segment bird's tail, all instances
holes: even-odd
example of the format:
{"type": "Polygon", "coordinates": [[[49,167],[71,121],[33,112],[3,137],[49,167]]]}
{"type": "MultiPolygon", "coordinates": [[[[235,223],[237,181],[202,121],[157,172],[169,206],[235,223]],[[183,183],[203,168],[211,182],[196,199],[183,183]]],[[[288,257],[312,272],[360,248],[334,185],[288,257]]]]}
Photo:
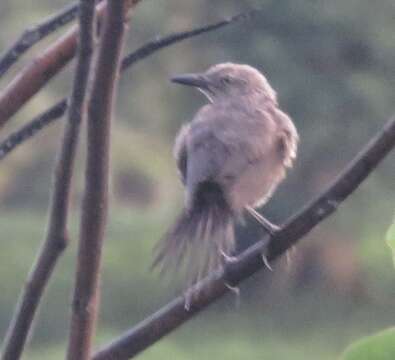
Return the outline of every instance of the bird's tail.
{"type": "Polygon", "coordinates": [[[200,185],[195,196],[195,200],[190,210],[184,210],[173,225],[157,245],[154,250],[154,256],[153,267],[160,267],[161,272],[166,272],[172,268],[177,271],[183,266],[186,270],[189,286],[200,280],[213,270],[219,267],[222,263],[224,258],[223,254],[231,256],[235,246],[233,222],[233,213],[226,201],[219,185],[211,182],[205,182],[200,185]]]}

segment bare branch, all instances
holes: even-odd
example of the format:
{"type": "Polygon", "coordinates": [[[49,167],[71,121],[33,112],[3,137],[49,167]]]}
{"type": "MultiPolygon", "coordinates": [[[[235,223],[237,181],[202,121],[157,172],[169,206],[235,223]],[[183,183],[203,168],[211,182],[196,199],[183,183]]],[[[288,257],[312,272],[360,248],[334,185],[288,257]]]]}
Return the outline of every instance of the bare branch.
{"type": "MultiPolygon", "coordinates": [[[[227,19],[211,24],[193,29],[170,34],[162,37],[158,37],[148,42],[131,53],[124,58],[121,65],[121,71],[124,71],[138,62],[152,55],[156,52],[177,43],[204,33],[216,30],[239,21],[250,19],[253,15],[257,14],[260,10],[252,10],[252,11],[241,13],[227,19]]],[[[36,117],[0,143],[0,160],[6,156],[15,148],[35,135],[39,131],[48,125],[61,118],[67,107],[67,101],[65,97],[43,113],[36,117]]]]}
{"type": "Polygon", "coordinates": [[[162,37],[158,37],[148,42],[138,49],[124,58],[121,68],[125,69],[139,61],[149,56],[155,52],[179,42],[199,35],[219,29],[231,24],[250,19],[262,10],[251,10],[251,11],[240,13],[227,19],[222,20],[208,25],[180,32],[173,33],[162,37]]]}
{"type": "MultiPolygon", "coordinates": [[[[74,57],[77,47],[77,40],[79,31],[77,26],[73,26],[66,34],[40,54],[17,75],[6,87],[0,94],[0,128],[33,96],[55,75],[74,57]]],[[[96,6],[98,17],[102,16],[105,9],[106,1],[96,6]]]]}
{"type": "Polygon", "coordinates": [[[78,3],[74,3],[59,11],[58,13],[46,19],[41,23],[25,31],[13,45],[0,56],[0,78],[6,73],[13,64],[15,64],[22,55],[33,46],[41,40],[61,27],[71,22],[77,16],[79,8],[78,3]]]}
{"type": "Polygon", "coordinates": [[[5,157],[16,147],[32,137],[38,132],[42,129],[63,116],[67,109],[67,102],[65,97],[64,99],[60,101],[48,109],[48,110],[36,117],[27,124],[22,127],[18,130],[8,136],[4,141],[0,143],[0,161],[5,157]]]}
{"type": "MultiPolygon", "coordinates": [[[[19,359],[23,351],[38,305],[58,259],[69,242],[67,230],[68,215],[72,178],[81,122],[85,112],[84,104],[90,65],[93,51],[94,37],[94,10],[95,0],[81,0],[79,53],[78,61],[74,80],[69,111],[69,119],[65,126],[63,138],[56,162],[54,173],[54,186],[49,213],[49,220],[46,239],[19,300],[4,343],[3,360],[15,360],[19,359]]],[[[62,102],[55,112],[66,108],[66,102],[62,102]]],[[[53,117],[53,112],[47,114],[47,118],[53,117]]]]}
{"type": "Polygon", "coordinates": [[[250,247],[239,256],[235,262],[228,263],[224,271],[219,271],[197,284],[195,290],[199,291],[199,296],[192,298],[189,310],[185,310],[185,297],[180,296],[99,351],[93,356],[93,360],[122,360],[132,358],[200,312],[213,302],[229,291],[228,285],[235,285],[246,279],[259,270],[266,269],[262,260],[262,253],[271,262],[278,258],[294,245],[315,226],[335,211],[338,207],[364,180],[395,146],[395,116],[385,126],[383,130],[375,137],[366,146],[336,179],[330,187],[298,213],[285,223],[281,231],[268,241],[268,236],[250,247]]]}
{"type": "Polygon", "coordinates": [[[95,64],[92,81],[92,86],[88,102],[88,132],[87,167],[85,177],[85,192],[82,207],[79,247],[76,274],[76,280],[73,298],[69,340],[67,356],[68,360],[86,360],[90,359],[93,336],[95,332],[99,301],[99,287],[101,256],[102,247],[107,222],[110,137],[112,114],[124,37],[127,24],[128,5],[132,7],[135,3],[130,1],[108,0],[107,12],[97,58],[95,64]]]}
{"type": "MultiPolygon", "coordinates": [[[[54,187],[54,194],[50,214],[50,223],[56,225],[49,225],[49,229],[55,229],[48,232],[46,243],[41,250],[40,254],[30,276],[30,287],[26,286],[22,294],[10,328],[8,334],[6,343],[10,344],[4,349],[17,358],[16,352],[22,349],[37,307],[57,261],[67,243],[66,229],[67,219],[67,211],[75,148],[78,138],[79,119],[71,119],[66,129],[59,156],[54,187]],[[61,223],[55,224],[55,219],[64,219],[61,223]],[[35,302],[30,302],[29,298],[34,298],[35,302]],[[64,173],[59,168],[63,169],[64,173]]],[[[0,160],[4,157],[18,145],[36,134],[39,130],[61,117],[67,109],[67,102],[66,98],[56,104],[11,135],[0,144],[0,160]]],[[[151,41],[126,57],[122,63],[122,69],[124,70],[140,60],[151,55],[156,51],[189,37],[198,35],[206,31],[213,30],[237,20],[247,17],[249,13],[237,15],[228,20],[193,30],[174,34],[151,41]]],[[[71,105],[76,111],[70,110],[70,116],[78,116],[78,106],[71,105]]],[[[83,89],[85,79],[78,81],[83,89]]],[[[86,69],[81,72],[88,73],[86,69]]],[[[82,69],[78,65],[76,69],[82,69]]]]}

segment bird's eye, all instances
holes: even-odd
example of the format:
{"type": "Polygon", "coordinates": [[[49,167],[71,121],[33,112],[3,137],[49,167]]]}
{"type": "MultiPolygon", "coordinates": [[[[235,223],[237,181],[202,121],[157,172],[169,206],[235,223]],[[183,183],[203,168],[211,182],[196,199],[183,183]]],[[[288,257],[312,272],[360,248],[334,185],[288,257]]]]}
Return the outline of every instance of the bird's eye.
{"type": "Polygon", "coordinates": [[[230,76],[224,76],[222,79],[223,84],[227,85],[228,84],[232,83],[232,79],[233,80],[230,76]]]}

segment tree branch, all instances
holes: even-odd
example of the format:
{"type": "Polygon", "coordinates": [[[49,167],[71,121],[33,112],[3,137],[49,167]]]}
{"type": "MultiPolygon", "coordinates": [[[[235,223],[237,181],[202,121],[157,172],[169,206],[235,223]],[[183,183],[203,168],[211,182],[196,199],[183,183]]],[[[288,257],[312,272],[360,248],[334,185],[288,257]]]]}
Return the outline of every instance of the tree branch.
{"type": "Polygon", "coordinates": [[[139,61],[149,56],[157,51],[179,42],[199,35],[219,29],[231,24],[250,19],[261,11],[257,9],[237,14],[229,18],[217,22],[193,29],[187,30],[185,31],[172,33],[162,37],[158,37],[148,42],[124,58],[121,68],[125,69],[139,61]]]}
{"type": "MultiPolygon", "coordinates": [[[[138,62],[150,56],[156,52],[179,42],[207,32],[213,31],[236,22],[249,19],[261,10],[252,10],[252,11],[241,13],[227,19],[212,24],[181,32],[173,33],[162,37],[158,37],[148,42],[125,57],[122,62],[121,67],[122,72],[138,62]]],[[[0,145],[0,160],[6,156],[15,148],[35,135],[39,131],[56,120],[60,119],[66,110],[67,106],[67,99],[64,98],[25,125],[5,139],[0,145]]]]}
{"type": "MultiPolygon", "coordinates": [[[[78,32],[79,32],[78,26],[74,26],[63,36],[39,55],[18,74],[6,87],[0,94],[0,128],[33,96],[55,75],[74,57],[77,47],[78,32]]],[[[98,17],[102,16],[106,7],[106,2],[102,2],[101,4],[97,5],[96,9],[98,17]]]]}
{"type": "Polygon", "coordinates": [[[41,23],[23,32],[17,41],[7,50],[0,56],[0,78],[6,73],[13,64],[17,62],[22,55],[33,46],[41,40],[61,27],[72,21],[77,16],[79,8],[78,3],[74,3],[59,11],[58,13],[46,19],[41,23]]]}
{"type": "Polygon", "coordinates": [[[73,296],[69,343],[68,345],[67,360],[88,360],[91,354],[92,340],[95,332],[99,301],[99,287],[101,254],[107,220],[110,135],[113,106],[114,101],[124,37],[128,19],[127,14],[129,5],[133,7],[138,1],[123,0],[108,0],[107,10],[103,32],[93,74],[92,86],[88,102],[88,132],[87,166],[85,177],[85,192],[83,201],[75,287],[73,296]]]}
{"type": "Polygon", "coordinates": [[[10,134],[4,141],[0,143],[0,160],[1,160],[11,153],[15,148],[31,138],[38,132],[42,129],[63,116],[67,109],[67,101],[65,97],[64,99],[58,102],[43,113],[36,117],[27,124],[23,126],[18,130],[10,134]]]}
{"type": "MultiPolygon", "coordinates": [[[[4,359],[19,358],[22,351],[38,305],[58,259],[67,245],[67,214],[70,186],[76,146],[78,140],[79,122],[78,115],[83,113],[81,107],[83,98],[76,99],[77,94],[75,89],[72,96],[69,122],[66,126],[65,132],[57,162],[57,167],[50,213],[50,217],[46,241],[40,252],[36,263],[31,272],[28,283],[20,297],[5,343],[4,359]]],[[[122,63],[122,69],[125,70],[138,61],[151,55],[156,51],[182,40],[220,27],[248,16],[249,13],[237,15],[228,20],[184,32],[171,34],[168,36],[151,41],[125,57],[122,63]]],[[[41,129],[62,116],[67,108],[67,101],[66,97],[4,140],[0,145],[0,160],[8,154],[18,145],[33,136],[41,129]]],[[[82,74],[89,74],[85,64],[77,65],[77,77],[81,80],[75,80],[74,85],[80,84],[82,93],[85,86],[85,80],[82,74]]],[[[81,31],[85,31],[83,26],[81,31]]]]}
{"type": "MultiPolygon", "coordinates": [[[[79,21],[80,27],[79,56],[73,86],[69,111],[69,118],[65,126],[63,138],[56,162],[54,173],[54,187],[50,205],[48,226],[46,238],[19,300],[4,343],[3,360],[18,360],[22,353],[38,306],[44,291],[58,259],[69,242],[67,230],[68,215],[72,178],[81,122],[85,112],[84,105],[89,71],[94,45],[94,12],[95,0],[81,0],[79,21]]],[[[60,107],[54,112],[47,114],[47,118],[67,106],[63,102],[60,107]]]]}
{"type": "Polygon", "coordinates": [[[246,279],[259,270],[265,269],[262,259],[263,253],[269,261],[274,261],[294,245],[316,225],[322,221],[337,209],[341,202],[345,200],[364,180],[387,154],[395,147],[395,117],[393,117],[384,128],[356,157],[337,178],[330,187],[298,213],[287,221],[280,232],[270,239],[266,237],[249,248],[237,257],[237,261],[226,264],[225,271],[218,271],[196,285],[193,291],[198,291],[199,296],[192,298],[189,311],[185,309],[185,298],[180,296],[115,340],[94,355],[92,360],[122,360],[132,358],[200,312],[213,302],[229,291],[228,285],[235,285],[246,279]]]}

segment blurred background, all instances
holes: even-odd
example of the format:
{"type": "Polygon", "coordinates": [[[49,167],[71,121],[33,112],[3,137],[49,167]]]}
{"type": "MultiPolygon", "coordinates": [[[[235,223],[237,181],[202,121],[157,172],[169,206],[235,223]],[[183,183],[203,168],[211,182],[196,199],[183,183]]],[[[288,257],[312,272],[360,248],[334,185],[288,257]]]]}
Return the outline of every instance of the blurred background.
{"type": "MultiPolygon", "coordinates": [[[[180,280],[163,279],[149,271],[152,247],[173,220],[182,205],[182,188],[178,180],[171,150],[176,131],[206,101],[197,92],[169,84],[168,78],[175,73],[201,71],[215,63],[227,61],[251,64],[264,72],[278,93],[281,105],[295,120],[301,139],[296,165],[264,210],[265,215],[274,222],[280,223],[325,188],[395,110],[395,4],[393,0],[242,1],[238,0],[162,1],[144,0],[132,19],[126,53],[158,35],[202,25],[260,5],[264,10],[255,18],[165,49],[127,71],[121,79],[113,137],[110,224],[104,250],[101,311],[97,345],[105,343],[166,303],[182,289],[180,280]]],[[[395,276],[390,252],[385,243],[385,235],[394,217],[395,189],[395,157],[392,153],[331,218],[323,223],[298,245],[289,264],[284,261],[277,262],[273,273],[258,274],[243,285],[239,301],[231,295],[222,300],[141,355],[140,359],[336,359],[349,342],[395,323],[395,276]]],[[[62,129],[60,120],[0,162],[0,337],[4,336],[19,293],[45,233],[52,168],[62,129]]],[[[72,204],[72,243],[62,258],[45,296],[25,359],[62,359],[64,353],[73,280],[83,175],[84,144],[82,140],[72,204]]],[[[4,50],[25,30],[69,3],[64,0],[1,0],[0,5],[0,53],[4,50]]],[[[2,132],[3,137],[70,92],[74,62],[26,106],[2,132]]],[[[252,221],[238,230],[240,250],[260,237],[262,231],[252,221]]],[[[0,83],[1,88],[29,61],[60,34],[55,34],[31,51],[0,83]]]]}

